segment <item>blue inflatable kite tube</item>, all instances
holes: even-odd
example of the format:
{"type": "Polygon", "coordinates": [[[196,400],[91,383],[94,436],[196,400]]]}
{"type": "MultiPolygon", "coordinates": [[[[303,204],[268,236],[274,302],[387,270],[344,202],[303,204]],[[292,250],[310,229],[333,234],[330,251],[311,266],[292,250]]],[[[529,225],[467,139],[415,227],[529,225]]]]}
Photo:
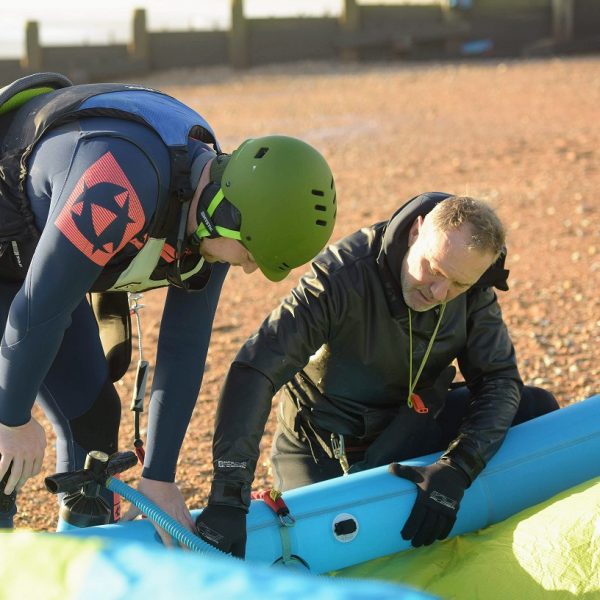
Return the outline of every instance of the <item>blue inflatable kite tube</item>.
{"type": "MultiPolygon", "coordinates": [[[[286,552],[300,559],[313,574],[320,574],[350,566],[409,548],[409,543],[401,538],[400,532],[412,508],[416,495],[414,484],[389,474],[386,466],[285,492],[284,499],[295,521],[293,526],[284,527],[274,512],[261,501],[253,501],[248,518],[247,562],[279,563],[286,552]]],[[[473,531],[501,521],[526,508],[546,500],[562,491],[600,475],[600,394],[512,428],[501,448],[466,492],[451,536],[473,531]]],[[[97,536],[155,544],[162,544],[151,523],[139,520],[127,523],[67,531],[68,535],[97,536]]],[[[435,461],[439,455],[429,455],[403,464],[422,465],[435,461]]]]}

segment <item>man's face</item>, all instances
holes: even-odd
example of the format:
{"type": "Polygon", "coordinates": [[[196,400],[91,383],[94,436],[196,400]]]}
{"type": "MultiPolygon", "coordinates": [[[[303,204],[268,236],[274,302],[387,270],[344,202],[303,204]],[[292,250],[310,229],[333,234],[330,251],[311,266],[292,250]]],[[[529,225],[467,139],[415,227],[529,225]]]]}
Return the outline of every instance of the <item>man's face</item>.
{"type": "Polygon", "coordinates": [[[457,230],[444,233],[436,230],[426,218],[418,217],[409,231],[409,249],[402,264],[401,281],[403,297],[407,305],[413,310],[420,312],[427,311],[440,304],[451,300],[469,289],[493,263],[495,257],[490,253],[466,248],[471,228],[466,224],[457,230]]]}
{"type": "Polygon", "coordinates": [[[219,237],[217,238],[204,238],[201,243],[200,248],[200,252],[207,263],[228,263],[232,266],[241,266],[244,272],[248,274],[253,273],[258,267],[251,253],[238,241],[230,238],[219,237]]]}

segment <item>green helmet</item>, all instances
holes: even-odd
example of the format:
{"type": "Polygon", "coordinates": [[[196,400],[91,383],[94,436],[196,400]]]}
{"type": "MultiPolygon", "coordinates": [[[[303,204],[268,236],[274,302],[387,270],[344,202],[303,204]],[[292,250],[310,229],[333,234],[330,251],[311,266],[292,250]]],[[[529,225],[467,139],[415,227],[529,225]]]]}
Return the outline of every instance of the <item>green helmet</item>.
{"type": "Polygon", "coordinates": [[[296,138],[276,135],[247,140],[232,154],[222,175],[220,193],[241,213],[241,232],[218,231],[220,235],[240,240],[252,255],[263,274],[272,281],[279,281],[286,277],[292,269],[308,262],[325,246],[332,233],[336,216],[336,197],[334,181],[330,168],[320,153],[310,145],[296,138]]]}

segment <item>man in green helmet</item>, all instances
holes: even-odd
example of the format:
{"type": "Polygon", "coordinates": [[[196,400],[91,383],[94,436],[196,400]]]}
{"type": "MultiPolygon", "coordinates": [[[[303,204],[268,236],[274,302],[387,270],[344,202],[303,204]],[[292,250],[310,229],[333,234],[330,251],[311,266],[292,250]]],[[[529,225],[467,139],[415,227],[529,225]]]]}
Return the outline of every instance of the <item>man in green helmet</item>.
{"type": "MultiPolygon", "coordinates": [[[[98,450],[111,454],[117,450],[121,403],[113,383],[124,375],[131,357],[128,293],[168,286],[150,398],[147,451],[138,453],[144,465],[139,489],[190,530],[195,528],[185,503],[174,482],[177,458],[200,388],[213,319],[224,279],[230,265],[241,266],[247,274],[259,268],[270,281],[280,281],[294,268],[310,260],[327,243],[336,221],[335,188],[327,161],[311,146],[293,137],[269,136],[245,141],[231,156],[223,153],[209,124],[195,111],[163,93],[137,86],[104,84],[74,86],[62,75],[39,73],[0,89],[0,311],[3,335],[0,353],[0,481],[0,527],[11,527],[16,508],[15,496],[29,478],[40,472],[46,443],[44,431],[30,413],[36,399],[42,406],[57,433],[57,471],[81,469],[87,451],[98,450]],[[93,291],[91,305],[85,298],[93,291]]],[[[116,521],[120,507],[108,492],[105,499],[116,521]]]]}

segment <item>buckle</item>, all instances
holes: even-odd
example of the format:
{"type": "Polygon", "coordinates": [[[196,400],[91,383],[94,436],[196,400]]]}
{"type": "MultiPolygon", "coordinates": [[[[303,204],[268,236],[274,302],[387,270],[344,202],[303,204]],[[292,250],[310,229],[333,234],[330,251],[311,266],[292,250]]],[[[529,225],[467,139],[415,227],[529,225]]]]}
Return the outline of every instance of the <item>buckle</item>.
{"type": "Polygon", "coordinates": [[[334,458],[338,460],[345,476],[348,474],[350,468],[348,460],[346,455],[344,435],[335,433],[332,432],[330,438],[331,447],[332,449],[334,458]]]}

